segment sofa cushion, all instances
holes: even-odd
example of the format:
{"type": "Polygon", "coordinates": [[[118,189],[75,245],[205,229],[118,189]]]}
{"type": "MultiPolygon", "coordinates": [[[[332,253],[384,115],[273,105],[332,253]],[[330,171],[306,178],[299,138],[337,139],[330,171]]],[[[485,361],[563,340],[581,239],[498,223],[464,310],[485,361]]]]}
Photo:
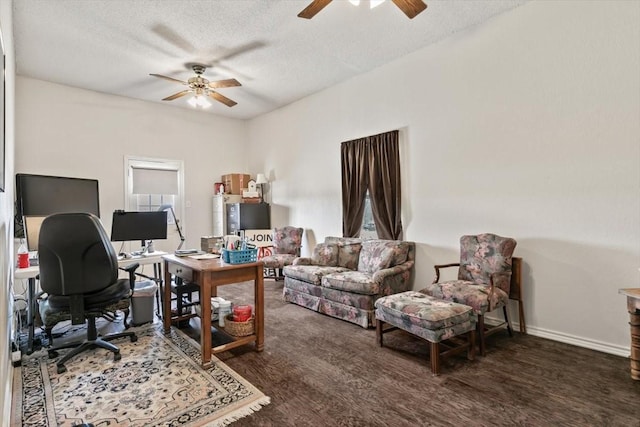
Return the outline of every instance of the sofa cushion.
{"type": "Polygon", "coordinates": [[[282,268],[286,265],[292,264],[297,255],[290,254],[276,254],[267,256],[260,259],[264,264],[264,268],[282,268]]]}
{"type": "Polygon", "coordinates": [[[499,288],[495,287],[490,301],[489,298],[489,286],[474,284],[476,283],[460,280],[454,280],[443,282],[430,284],[419,292],[441,299],[466,305],[472,307],[475,313],[482,315],[486,312],[507,305],[509,300],[509,296],[499,288]]]}
{"type": "Polygon", "coordinates": [[[379,270],[390,267],[394,254],[392,249],[386,246],[386,245],[383,241],[373,240],[363,242],[362,248],[359,259],[357,270],[362,272],[373,273],[379,270]]]}
{"type": "Polygon", "coordinates": [[[352,270],[356,270],[358,266],[360,253],[362,247],[361,243],[348,243],[346,244],[338,244],[338,265],[352,270]]]}
{"type": "Polygon", "coordinates": [[[349,270],[343,267],[331,266],[305,265],[292,265],[290,266],[285,266],[283,270],[284,277],[290,277],[317,285],[321,285],[322,277],[327,274],[336,273],[349,270]]]}
{"type": "Polygon", "coordinates": [[[325,239],[324,243],[331,243],[347,245],[348,244],[357,244],[362,243],[362,239],[358,238],[341,237],[331,236],[326,236],[325,239]]]}
{"type": "Polygon", "coordinates": [[[338,266],[338,245],[333,243],[329,244],[325,243],[320,243],[315,246],[311,259],[312,264],[322,266],[338,266]]]}
{"type": "Polygon", "coordinates": [[[409,242],[403,241],[395,241],[394,249],[394,256],[390,267],[399,265],[404,263],[408,260],[409,248],[410,247],[409,242]]]}
{"type": "Polygon", "coordinates": [[[408,259],[409,246],[408,242],[393,240],[372,240],[363,242],[358,265],[358,271],[373,273],[380,270],[403,264],[408,259]]]}
{"type": "Polygon", "coordinates": [[[323,287],[361,294],[370,295],[379,294],[379,284],[372,280],[372,275],[367,273],[347,270],[347,271],[332,273],[324,276],[321,281],[323,287]]]}

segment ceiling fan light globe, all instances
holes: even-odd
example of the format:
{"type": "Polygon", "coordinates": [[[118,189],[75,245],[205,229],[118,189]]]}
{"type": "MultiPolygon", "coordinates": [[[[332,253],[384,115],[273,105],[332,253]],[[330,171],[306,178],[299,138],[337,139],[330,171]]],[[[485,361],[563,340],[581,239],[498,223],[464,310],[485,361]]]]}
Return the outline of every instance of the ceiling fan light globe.
{"type": "Polygon", "coordinates": [[[212,104],[209,102],[203,97],[198,97],[198,99],[197,103],[201,108],[205,109],[211,107],[212,104]]]}
{"type": "Polygon", "coordinates": [[[193,108],[196,108],[197,106],[197,97],[193,97],[189,99],[188,102],[193,108]]]}

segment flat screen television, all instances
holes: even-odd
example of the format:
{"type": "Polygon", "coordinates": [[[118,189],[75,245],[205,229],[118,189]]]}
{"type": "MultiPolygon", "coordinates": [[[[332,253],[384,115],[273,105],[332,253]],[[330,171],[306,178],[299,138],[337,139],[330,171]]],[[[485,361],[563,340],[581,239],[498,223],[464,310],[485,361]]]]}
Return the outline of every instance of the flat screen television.
{"type": "Polygon", "coordinates": [[[16,212],[20,217],[27,216],[45,216],[57,213],[67,213],[86,212],[100,217],[98,180],[79,178],[25,174],[16,174],[16,212]]]}
{"type": "Polygon", "coordinates": [[[131,241],[140,240],[144,248],[146,240],[163,239],[167,239],[167,211],[134,212],[116,211],[113,214],[111,237],[111,241],[131,241]]]}

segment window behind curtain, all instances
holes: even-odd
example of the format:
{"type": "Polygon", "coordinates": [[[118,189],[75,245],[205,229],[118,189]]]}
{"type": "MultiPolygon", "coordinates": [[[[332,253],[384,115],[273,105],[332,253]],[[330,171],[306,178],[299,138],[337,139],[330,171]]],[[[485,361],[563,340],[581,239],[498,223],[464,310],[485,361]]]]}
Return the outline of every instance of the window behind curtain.
{"type": "Polygon", "coordinates": [[[365,198],[365,203],[363,219],[360,234],[360,238],[365,239],[377,239],[378,236],[372,210],[370,196],[368,189],[365,198]]]}

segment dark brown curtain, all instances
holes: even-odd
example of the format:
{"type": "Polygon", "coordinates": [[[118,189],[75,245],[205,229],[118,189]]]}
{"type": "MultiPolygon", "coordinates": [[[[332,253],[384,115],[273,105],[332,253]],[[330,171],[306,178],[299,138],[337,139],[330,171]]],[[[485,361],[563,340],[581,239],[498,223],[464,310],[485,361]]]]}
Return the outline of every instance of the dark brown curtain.
{"type": "Polygon", "coordinates": [[[382,239],[401,239],[402,232],[401,215],[401,195],[398,130],[370,137],[368,158],[369,166],[369,183],[368,188],[370,196],[372,211],[378,237],[382,239]]]}
{"type": "Polygon", "coordinates": [[[372,210],[378,236],[383,239],[401,239],[402,232],[401,215],[401,191],[399,155],[399,131],[393,131],[342,143],[341,150],[342,157],[343,213],[343,236],[348,237],[358,237],[362,223],[364,210],[364,202],[367,188],[369,191],[372,210]]]}
{"type": "Polygon", "coordinates": [[[357,140],[342,142],[341,147],[342,183],[343,219],[343,237],[358,237],[362,223],[364,213],[365,199],[368,181],[367,142],[365,137],[357,140]]]}

